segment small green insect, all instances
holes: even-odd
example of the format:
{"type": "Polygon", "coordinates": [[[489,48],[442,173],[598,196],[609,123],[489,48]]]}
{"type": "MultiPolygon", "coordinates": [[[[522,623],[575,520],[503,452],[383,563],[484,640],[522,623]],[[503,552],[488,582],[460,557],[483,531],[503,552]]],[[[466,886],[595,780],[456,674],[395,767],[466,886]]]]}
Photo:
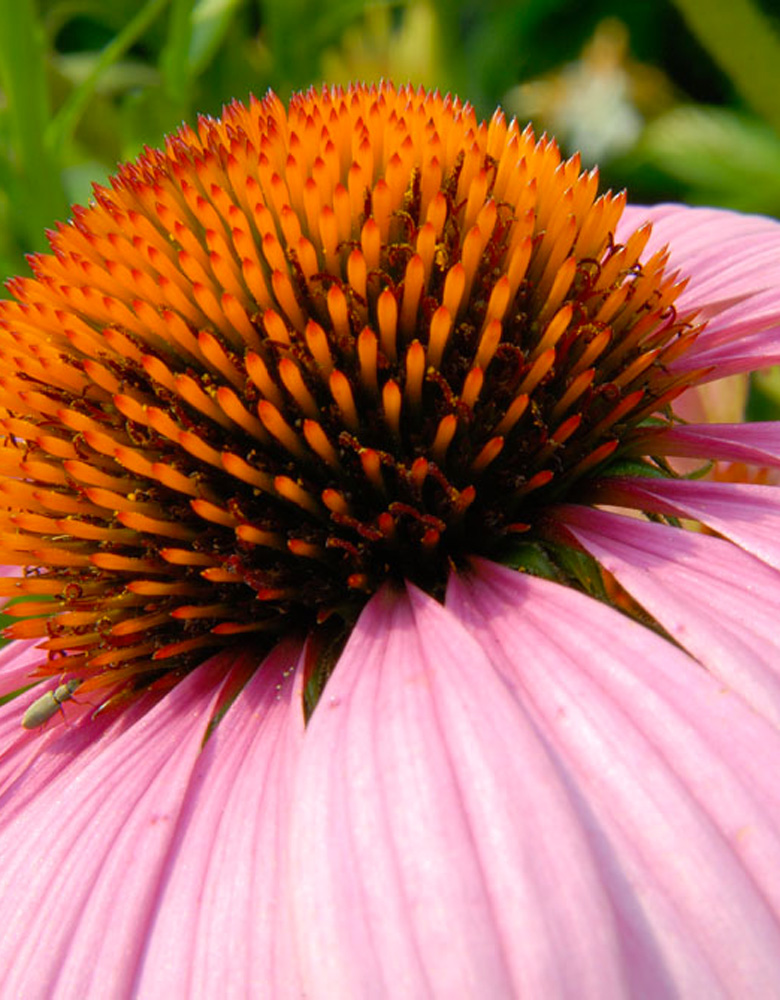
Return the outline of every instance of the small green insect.
{"type": "Polygon", "coordinates": [[[31,704],[24,713],[22,720],[22,726],[26,729],[34,729],[41,726],[53,717],[65,701],[70,699],[81,684],[81,680],[73,678],[44,694],[31,704]]]}

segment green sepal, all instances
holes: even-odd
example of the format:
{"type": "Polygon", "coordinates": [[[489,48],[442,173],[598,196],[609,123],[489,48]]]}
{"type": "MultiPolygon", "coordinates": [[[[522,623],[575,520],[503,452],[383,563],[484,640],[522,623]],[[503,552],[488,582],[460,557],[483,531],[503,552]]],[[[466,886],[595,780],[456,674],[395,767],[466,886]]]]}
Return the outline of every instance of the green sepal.
{"type": "Polygon", "coordinates": [[[605,478],[631,476],[666,479],[670,477],[662,468],[643,459],[629,458],[619,458],[612,462],[599,473],[599,478],[605,478]]]}
{"type": "Polygon", "coordinates": [[[564,582],[565,577],[542,545],[531,542],[515,543],[511,549],[502,553],[498,561],[507,567],[539,577],[557,582],[564,582]]]}
{"type": "Polygon", "coordinates": [[[599,564],[592,556],[578,549],[560,544],[553,544],[551,547],[557,564],[570,580],[576,582],[587,594],[605,602],[610,602],[604,586],[603,578],[599,564]]]}

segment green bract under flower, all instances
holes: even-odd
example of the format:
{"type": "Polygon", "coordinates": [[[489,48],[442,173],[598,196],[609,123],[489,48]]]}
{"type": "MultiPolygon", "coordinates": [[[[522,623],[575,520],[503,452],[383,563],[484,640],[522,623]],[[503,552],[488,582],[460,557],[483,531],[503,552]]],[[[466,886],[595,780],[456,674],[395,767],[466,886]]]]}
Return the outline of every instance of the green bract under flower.
{"type": "Polygon", "coordinates": [[[456,99],[383,85],[298,94],[286,110],[275,96],[227,107],[221,120],[202,119],[127,166],[51,237],[53,254],[33,258],[34,277],[9,283],[17,301],[0,304],[1,405],[3,409],[2,542],[7,561],[26,567],[23,579],[2,581],[3,595],[31,595],[10,635],[43,638],[42,674],[73,674],[104,698],[177,677],[195,652],[340,616],[349,621],[385,579],[407,578],[438,595],[450,569],[474,553],[500,558],[521,538],[532,538],[544,505],[567,496],[691,380],[668,370],[698,331],[672,304],[681,286],[665,272],[663,252],[640,264],[649,226],[618,246],[613,238],[625,198],[598,194],[596,172],[582,174],[577,156],[563,163],[555,144],[496,116],[486,125],[456,99]]]}

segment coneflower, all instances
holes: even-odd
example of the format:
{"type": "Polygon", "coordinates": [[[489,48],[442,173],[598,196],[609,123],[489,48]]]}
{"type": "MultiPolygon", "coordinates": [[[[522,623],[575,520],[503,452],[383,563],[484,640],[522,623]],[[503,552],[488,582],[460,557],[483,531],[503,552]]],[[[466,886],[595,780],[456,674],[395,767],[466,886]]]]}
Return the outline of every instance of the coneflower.
{"type": "Polygon", "coordinates": [[[598,176],[498,113],[486,124],[459,100],[383,83],[233,104],[127,165],[49,237],[53,253],[31,258],[33,276],[8,282],[15,300],[0,303],[0,544],[14,641],[0,656],[0,695],[25,690],[0,708],[0,896],[3,912],[0,958],[7,996],[650,996],[771,995],[780,979],[780,735],[780,504],[776,487],[675,476],[670,458],[780,466],[777,425],[685,425],[673,402],[692,386],[780,361],[780,225],[768,219],[684,207],[626,208],[624,194],[598,194],[598,176]]]}

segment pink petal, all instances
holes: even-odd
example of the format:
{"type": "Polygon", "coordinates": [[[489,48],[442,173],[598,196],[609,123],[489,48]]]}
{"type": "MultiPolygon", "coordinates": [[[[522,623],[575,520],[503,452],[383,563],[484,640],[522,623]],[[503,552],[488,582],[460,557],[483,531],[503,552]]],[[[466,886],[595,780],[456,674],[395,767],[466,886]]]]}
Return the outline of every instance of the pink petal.
{"type": "MultiPolygon", "coordinates": [[[[0,649],[0,697],[4,696],[33,683],[30,672],[39,663],[45,662],[46,654],[37,649],[38,639],[10,641],[0,649]]],[[[31,700],[43,693],[43,685],[38,692],[31,700]]]]}
{"type": "Polygon", "coordinates": [[[694,346],[673,366],[681,371],[712,365],[718,366],[710,377],[717,378],[774,364],[780,360],[780,303],[776,291],[780,281],[780,222],[773,219],[722,210],[663,204],[654,208],[632,207],[626,209],[616,237],[624,238],[643,221],[653,221],[653,232],[645,252],[646,258],[668,242],[670,251],[670,267],[691,280],[677,301],[678,312],[694,309],[710,322],[694,346]]]}
{"type": "Polygon", "coordinates": [[[300,670],[294,680],[289,675],[300,655],[300,643],[282,643],[264,661],[233,704],[205,746],[194,767],[182,805],[179,822],[160,876],[157,900],[147,925],[148,942],[135,990],[143,997],[302,996],[292,950],[292,933],[285,921],[285,869],[291,777],[303,735],[300,670]]]}
{"type": "Polygon", "coordinates": [[[0,964],[7,996],[76,997],[82,998],[129,995],[145,944],[155,895],[175,835],[181,805],[225,671],[223,655],[194,671],[143,717],[113,739],[99,740],[90,753],[81,753],[81,727],[75,727],[59,737],[60,773],[50,775],[44,789],[11,814],[4,809],[0,826],[0,894],[4,908],[4,925],[0,940],[0,964]]]}
{"type": "MultiPolygon", "coordinates": [[[[159,695],[147,695],[117,719],[104,711],[94,717],[94,709],[88,700],[75,697],[40,728],[31,731],[22,728],[22,719],[26,709],[44,693],[58,685],[60,679],[50,679],[36,684],[0,707],[0,810],[5,821],[24,809],[28,801],[46,792],[49,782],[56,778],[62,779],[66,770],[72,767],[78,770],[103,742],[114,738],[136,721],[159,700],[159,695]],[[83,716],[85,724],[79,725],[83,716]]],[[[17,641],[7,645],[0,653],[3,686],[12,691],[30,682],[29,669],[41,662],[41,653],[37,646],[38,640],[17,641]]]]}
{"type": "Polygon", "coordinates": [[[582,507],[564,506],[555,509],[556,519],[565,525],[577,541],[655,618],[670,635],[732,689],[738,692],[780,728],[780,631],[777,626],[780,615],[780,574],[730,543],[706,535],[582,507]]]}
{"type": "MultiPolygon", "coordinates": [[[[780,980],[780,836],[778,831],[780,743],[779,733],[736,698],[724,696],[721,684],[667,642],[601,604],[558,585],[482,563],[476,581],[452,580],[447,602],[513,682],[549,752],[557,758],[601,868],[602,877],[620,922],[620,941],[631,961],[630,995],[644,997],[771,996],[780,980]]],[[[549,825],[546,836],[554,841],[559,831],[549,825]]]]}
{"type": "Polygon", "coordinates": [[[652,221],[653,232],[643,256],[647,258],[668,244],[670,253],[669,266],[693,277],[681,298],[685,308],[706,308],[711,316],[721,306],[730,304],[764,290],[775,289],[780,282],[780,222],[768,217],[712,208],[697,208],[676,204],[664,204],[651,207],[630,205],[625,209],[616,234],[618,240],[624,239],[644,221],[652,221]]]}
{"type": "Polygon", "coordinates": [[[700,424],[682,425],[656,430],[647,430],[647,444],[643,449],[646,453],[680,457],[709,458],[775,467],[780,465],[780,422],[771,421],[740,424],[700,424]]]}
{"type": "Polygon", "coordinates": [[[695,519],[722,535],[775,568],[780,570],[780,488],[771,486],[701,480],[633,478],[626,477],[612,480],[605,484],[609,499],[604,501],[612,505],[621,505],[673,516],[695,519]]]}
{"type": "Polygon", "coordinates": [[[408,596],[383,590],[365,608],[308,727],[295,789],[290,876],[294,881],[294,913],[305,993],[308,998],[467,996],[604,997],[624,994],[624,956],[616,936],[615,918],[593,865],[593,857],[564,773],[560,773],[517,699],[479,645],[447,610],[413,588],[408,596]]]}
{"type": "Polygon", "coordinates": [[[717,329],[712,323],[688,352],[670,366],[674,371],[691,371],[704,367],[711,367],[712,371],[696,380],[702,382],[712,381],[737,374],[765,368],[780,363],[780,313],[777,307],[778,295],[774,292],[757,297],[744,306],[739,306],[725,314],[717,329]]]}
{"type": "Polygon", "coordinates": [[[42,692],[40,685],[0,707],[0,745],[3,749],[0,759],[0,806],[3,822],[23,813],[28,803],[40,795],[47,795],[50,782],[56,780],[66,781],[65,775],[72,769],[75,774],[104,742],[114,738],[136,717],[154,702],[147,700],[118,723],[105,714],[83,726],[66,724],[59,712],[42,728],[30,731],[23,728],[21,722],[24,711],[42,692]]]}

